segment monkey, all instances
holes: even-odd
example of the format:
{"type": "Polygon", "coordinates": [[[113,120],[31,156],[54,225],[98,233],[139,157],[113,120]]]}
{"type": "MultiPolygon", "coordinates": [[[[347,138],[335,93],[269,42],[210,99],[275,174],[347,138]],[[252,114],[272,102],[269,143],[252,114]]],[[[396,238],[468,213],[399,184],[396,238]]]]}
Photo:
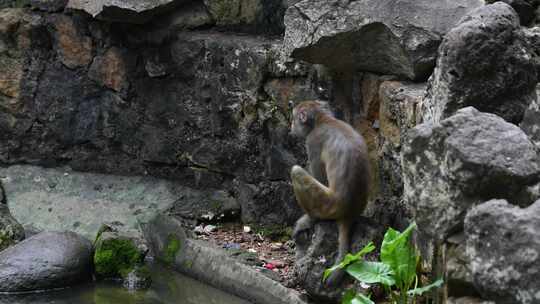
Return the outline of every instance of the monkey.
{"type": "MultiPolygon", "coordinates": [[[[293,108],[291,123],[291,136],[304,139],[308,158],[308,171],[297,165],[293,166],[291,170],[291,177],[294,193],[298,204],[305,213],[296,223],[293,233],[295,237],[301,232],[311,228],[316,220],[335,220],[338,226],[338,253],[335,264],[341,262],[350,249],[351,226],[356,218],[361,215],[367,205],[370,175],[368,156],[368,151],[364,138],[348,124],[336,118],[326,102],[320,101],[303,101],[293,108]]],[[[344,271],[335,271],[326,282],[327,286],[335,286],[342,281],[344,271]]]]}

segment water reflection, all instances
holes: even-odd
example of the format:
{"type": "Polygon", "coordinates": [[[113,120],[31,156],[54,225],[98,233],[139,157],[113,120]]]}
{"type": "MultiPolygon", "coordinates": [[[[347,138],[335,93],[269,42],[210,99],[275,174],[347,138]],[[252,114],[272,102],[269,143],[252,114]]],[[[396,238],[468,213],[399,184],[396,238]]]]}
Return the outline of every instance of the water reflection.
{"type": "Polygon", "coordinates": [[[43,293],[37,293],[18,295],[0,295],[0,304],[198,304],[202,303],[209,304],[251,304],[248,302],[226,293],[203,284],[197,281],[179,274],[161,266],[155,265],[151,267],[153,283],[151,288],[145,291],[129,292],[117,284],[109,283],[104,283],[90,284],[59,290],[51,291],[43,293]]]}

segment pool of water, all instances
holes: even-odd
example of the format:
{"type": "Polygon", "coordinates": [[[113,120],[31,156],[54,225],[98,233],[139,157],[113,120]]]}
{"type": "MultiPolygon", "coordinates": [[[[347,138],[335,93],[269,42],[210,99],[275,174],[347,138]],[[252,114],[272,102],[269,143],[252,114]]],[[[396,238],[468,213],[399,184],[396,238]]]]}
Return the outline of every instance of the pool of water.
{"type": "Polygon", "coordinates": [[[165,267],[154,264],[151,268],[153,282],[150,289],[142,291],[128,291],[119,284],[104,282],[83,285],[59,290],[37,293],[14,295],[6,295],[0,294],[0,304],[204,304],[251,304],[246,301],[192,279],[179,274],[165,267]]]}

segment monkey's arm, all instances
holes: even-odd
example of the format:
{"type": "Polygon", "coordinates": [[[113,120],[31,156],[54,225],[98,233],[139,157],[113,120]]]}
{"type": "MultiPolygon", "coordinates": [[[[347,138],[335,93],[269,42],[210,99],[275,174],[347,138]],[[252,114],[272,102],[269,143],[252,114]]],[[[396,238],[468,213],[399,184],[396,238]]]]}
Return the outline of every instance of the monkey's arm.
{"type": "Polygon", "coordinates": [[[319,219],[328,220],[334,220],[340,218],[339,209],[339,203],[333,191],[329,188],[325,186],[318,181],[306,171],[299,166],[293,166],[291,172],[291,176],[294,192],[299,205],[300,205],[309,216],[319,219]]]}

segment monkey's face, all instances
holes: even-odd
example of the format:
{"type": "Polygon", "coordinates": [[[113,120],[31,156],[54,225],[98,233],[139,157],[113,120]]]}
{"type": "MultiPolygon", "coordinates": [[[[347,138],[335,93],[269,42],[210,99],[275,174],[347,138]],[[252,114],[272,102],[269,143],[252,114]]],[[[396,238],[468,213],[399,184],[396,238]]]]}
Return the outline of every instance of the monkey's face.
{"type": "Polygon", "coordinates": [[[294,136],[295,137],[304,138],[307,136],[309,129],[308,131],[307,124],[307,114],[306,109],[298,107],[295,107],[293,110],[291,124],[291,130],[290,135],[294,136]]]}

